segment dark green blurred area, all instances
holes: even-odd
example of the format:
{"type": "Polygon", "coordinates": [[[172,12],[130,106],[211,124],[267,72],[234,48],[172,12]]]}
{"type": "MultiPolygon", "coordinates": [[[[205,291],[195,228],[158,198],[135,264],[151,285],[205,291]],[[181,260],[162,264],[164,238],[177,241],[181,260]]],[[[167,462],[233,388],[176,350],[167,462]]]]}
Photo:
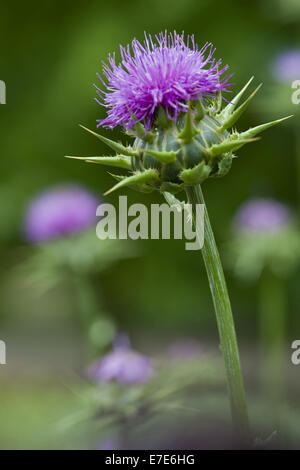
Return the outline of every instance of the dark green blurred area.
{"type": "MultiPolygon", "coordinates": [[[[0,366],[0,381],[17,384],[21,377],[25,383],[35,380],[42,381],[42,390],[48,390],[47,377],[64,375],[72,370],[79,370],[84,361],[73,293],[62,289],[38,299],[33,291],[28,291],[15,271],[27,248],[22,236],[23,213],[29,200],[45,187],[68,181],[79,183],[89,188],[101,197],[113,182],[103,167],[64,159],[64,155],[103,155],[108,149],[78,127],[79,123],[95,130],[97,118],[103,117],[104,110],[94,101],[96,74],[109,54],[136,37],[142,41],[144,31],[154,34],[166,29],[194,33],[199,45],[211,40],[216,48],[216,55],[230,65],[236,92],[254,74],[256,83],[264,82],[264,86],[245,114],[240,125],[246,129],[266,120],[261,102],[273,87],[270,66],[275,55],[286,48],[300,46],[300,14],[283,13],[284,3],[277,1],[244,1],[190,0],[112,1],[108,2],[34,1],[14,4],[2,3],[0,9],[0,79],[5,81],[7,89],[7,105],[0,105],[0,179],[0,252],[1,258],[0,289],[1,301],[0,338],[6,340],[8,351],[7,366],[0,366]]],[[[218,343],[213,309],[200,253],[185,251],[183,241],[138,241],[141,256],[121,262],[98,277],[106,308],[122,330],[128,331],[136,343],[146,348],[161,348],[164,342],[184,336],[191,336],[203,341],[211,338],[216,347],[218,343]]],[[[230,223],[237,207],[249,197],[260,195],[273,196],[299,210],[300,181],[296,147],[295,126],[299,125],[299,113],[291,103],[289,114],[296,114],[294,123],[287,122],[268,131],[261,140],[241,150],[229,175],[224,179],[208,181],[203,188],[218,242],[221,248],[230,235],[230,223]]],[[[257,309],[255,287],[247,287],[227,273],[228,285],[241,344],[255,342],[257,309]]],[[[289,284],[290,302],[288,326],[291,342],[300,330],[298,275],[289,284]]],[[[33,418],[34,413],[43,415],[44,404],[32,405],[31,401],[39,402],[41,394],[36,389],[28,401],[26,388],[21,416],[26,420],[31,417],[33,426],[39,426],[39,420],[33,418]]],[[[35,440],[12,437],[8,439],[4,425],[0,446],[35,446],[35,440]]],[[[145,195],[128,190],[128,203],[139,202],[163,202],[160,195],[145,195]]],[[[20,414],[6,412],[7,420],[13,419],[18,427],[20,414]]],[[[102,130],[103,135],[123,138],[119,133],[102,130]]],[[[279,117],[276,106],[272,120],[287,114],[285,109],[279,117]]],[[[109,196],[109,202],[117,203],[118,193],[109,196]]],[[[52,405],[55,398],[50,390],[49,401],[52,405]]],[[[276,96],[270,95],[271,101],[276,102],[276,96]]],[[[64,396],[58,408],[63,408],[64,396]]]]}

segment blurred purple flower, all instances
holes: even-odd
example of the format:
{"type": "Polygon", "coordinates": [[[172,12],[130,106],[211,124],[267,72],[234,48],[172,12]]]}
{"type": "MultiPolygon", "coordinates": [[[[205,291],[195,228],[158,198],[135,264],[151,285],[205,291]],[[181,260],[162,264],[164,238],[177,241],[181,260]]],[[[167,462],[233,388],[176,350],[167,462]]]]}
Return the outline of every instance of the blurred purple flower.
{"type": "Polygon", "coordinates": [[[120,48],[122,61],[117,66],[114,54],[108,58],[109,65],[103,64],[103,72],[106,82],[97,74],[104,87],[104,91],[96,86],[100,101],[96,99],[99,104],[107,108],[107,118],[98,120],[98,125],[113,129],[117,124],[131,129],[134,125],[134,117],[138,122],[143,122],[147,130],[151,127],[154,119],[155,112],[160,105],[164,108],[169,118],[175,120],[180,112],[187,112],[187,100],[195,100],[216,94],[219,90],[226,91],[230,85],[228,81],[230,76],[221,78],[222,74],[227,70],[229,66],[221,67],[221,61],[213,59],[214,50],[212,44],[207,43],[199,50],[193,36],[188,36],[185,42],[184,33],[180,34],[174,33],[161,33],[153,40],[151,36],[146,34],[143,44],[134,39],[131,45],[132,53],[129,45],[120,48]]]}
{"type": "Polygon", "coordinates": [[[279,81],[288,82],[298,79],[300,79],[300,49],[290,49],[283,52],[276,57],[272,65],[272,73],[275,79],[279,81]]]}
{"type": "Polygon", "coordinates": [[[151,378],[154,372],[151,359],[136,352],[125,346],[116,346],[111,352],[93,364],[88,369],[87,374],[90,379],[102,382],[116,381],[122,385],[140,384],[145,383],[151,378]]]}
{"type": "Polygon", "coordinates": [[[260,232],[275,231],[279,230],[289,223],[291,218],[291,211],[287,206],[273,199],[254,199],[243,204],[237,211],[234,221],[234,225],[238,228],[252,232],[260,232]]]}
{"type": "Polygon", "coordinates": [[[120,445],[119,444],[116,438],[109,438],[102,441],[97,449],[98,450],[119,450],[120,445]]]}
{"type": "Polygon", "coordinates": [[[38,243],[78,232],[87,228],[96,222],[96,209],[100,202],[95,196],[79,186],[73,185],[64,185],[55,187],[42,193],[30,203],[26,216],[25,223],[25,234],[27,239],[32,243],[38,243]]]}

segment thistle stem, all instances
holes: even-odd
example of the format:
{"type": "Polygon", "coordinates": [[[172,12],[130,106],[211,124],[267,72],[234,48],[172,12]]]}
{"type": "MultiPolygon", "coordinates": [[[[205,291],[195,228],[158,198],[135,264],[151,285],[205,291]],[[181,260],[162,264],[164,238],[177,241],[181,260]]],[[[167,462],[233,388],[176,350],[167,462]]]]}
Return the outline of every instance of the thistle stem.
{"type": "Polygon", "coordinates": [[[204,204],[204,244],[202,250],[202,254],[208,277],[210,288],[215,310],[221,348],[224,360],[227,382],[231,405],[231,410],[234,427],[237,434],[243,441],[249,441],[250,437],[247,407],[246,403],[243,379],[233,316],[222,266],[208,214],[200,185],[186,188],[186,193],[190,204],[192,204],[193,211],[193,219],[195,222],[196,208],[196,204],[204,204]]]}

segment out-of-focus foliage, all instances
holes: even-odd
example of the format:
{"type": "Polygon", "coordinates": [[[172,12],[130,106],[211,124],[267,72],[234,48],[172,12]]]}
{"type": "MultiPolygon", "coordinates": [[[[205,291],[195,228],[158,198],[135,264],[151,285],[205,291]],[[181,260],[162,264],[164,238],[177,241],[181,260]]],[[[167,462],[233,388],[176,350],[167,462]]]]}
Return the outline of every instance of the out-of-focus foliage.
{"type": "Polygon", "coordinates": [[[45,287],[52,287],[62,279],[68,277],[71,279],[77,276],[95,274],[103,272],[108,268],[115,264],[120,260],[136,256],[138,252],[138,247],[129,242],[123,241],[106,239],[100,241],[97,237],[94,229],[82,232],[71,236],[65,237],[49,242],[40,244],[32,248],[33,252],[31,256],[25,261],[22,267],[26,272],[28,281],[39,282],[45,285],[45,287]]]}
{"type": "Polygon", "coordinates": [[[179,406],[182,395],[190,388],[194,386],[199,386],[206,390],[211,387],[216,386],[224,387],[225,381],[220,358],[212,357],[206,353],[189,360],[179,361],[157,361],[158,363],[153,377],[143,385],[120,385],[114,382],[91,384],[85,384],[80,395],[82,399],[82,405],[78,407],[78,419],[99,419],[99,427],[133,420],[147,421],[148,417],[159,412],[164,409],[179,406]]]}
{"type": "Polygon", "coordinates": [[[264,269],[268,269],[276,275],[280,277],[285,278],[293,274],[300,260],[300,240],[299,229],[292,226],[278,231],[274,233],[249,233],[241,231],[233,235],[231,239],[227,244],[226,257],[228,266],[232,268],[236,276],[241,279],[245,279],[253,281],[257,281],[264,269]]]}

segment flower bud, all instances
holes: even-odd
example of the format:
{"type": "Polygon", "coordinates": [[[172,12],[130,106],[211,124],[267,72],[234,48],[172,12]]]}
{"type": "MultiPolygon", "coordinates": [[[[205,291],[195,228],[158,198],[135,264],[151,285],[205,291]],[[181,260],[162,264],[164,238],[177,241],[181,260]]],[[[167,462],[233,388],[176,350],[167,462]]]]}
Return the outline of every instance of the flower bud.
{"type": "Polygon", "coordinates": [[[174,34],[161,33],[154,42],[150,35],[145,35],[145,41],[142,46],[135,38],[132,43],[132,54],[129,47],[121,48],[122,64],[116,65],[114,56],[109,58],[109,65],[104,65],[104,76],[107,83],[100,77],[106,92],[97,87],[97,92],[100,98],[99,104],[107,108],[107,118],[98,121],[98,126],[113,128],[120,124],[127,135],[136,137],[132,146],[126,146],[89,131],[118,153],[114,156],[84,157],[73,157],[96,163],[129,169],[132,173],[123,177],[117,176],[118,183],[107,192],[126,186],[145,192],[157,190],[175,194],[186,187],[200,184],[208,178],[224,176],[230,170],[234,153],[244,145],[257,140],[256,135],[282,120],[273,121],[239,133],[233,127],[257,92],[260,86],[238,107],[239,102],[251,82],[253,76],[239,93],[222,109],[222,92],[228,92],[230,76],[222,77],[229,66],[221,67],[221,61],[213,59],[214,50],[209,43],[199,50],[192,37],[187,38],[174,32],[174,34]]]}

